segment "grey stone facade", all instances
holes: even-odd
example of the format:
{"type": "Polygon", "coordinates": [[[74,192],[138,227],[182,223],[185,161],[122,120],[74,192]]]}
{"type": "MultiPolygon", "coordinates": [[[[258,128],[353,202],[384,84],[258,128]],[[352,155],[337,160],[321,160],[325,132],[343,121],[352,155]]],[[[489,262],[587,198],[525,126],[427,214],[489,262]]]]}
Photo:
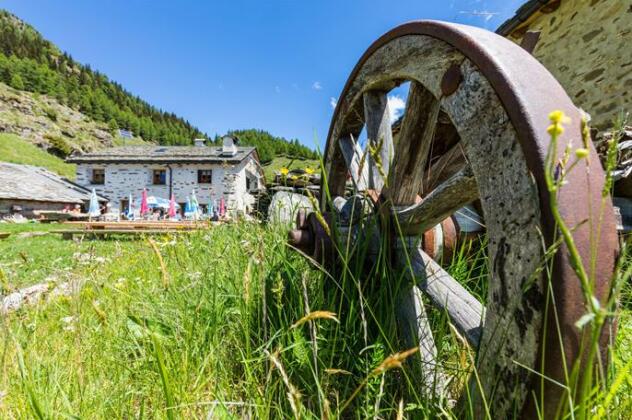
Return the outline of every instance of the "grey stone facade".
{"type": "Polygon", "coordinates": [[[90,189],[94,188],[100,195],[109,199],[113,209],[124,210],[128,196],[132,194],[137,206],[143,189],[147,189],[147,194],[168,199],[173,192],[177,203],[184,203],[194,190],[200,204],[205,205],[215,200],[225,199],[228,212],[249,212],[254,202],[253,192],[264,187],[263,173],[259,164],[256,152],[253,148],[235,148],[231,155],[223,155],[220,149],[204,146],[159,148],[151,146],[144,153],[142,147],[112,149],[100,152],[72,157],[68,160],[77,164],[76,183],[90,189]],[[211,170],[211,182],[198,183],[198,173],[202,170],[211,170]],[[165,170],[164,185],[155,185],[154,180],[154,170],[165,170]],[[93,184],[95,169],[104,171],[104,184],[93,184]]]}

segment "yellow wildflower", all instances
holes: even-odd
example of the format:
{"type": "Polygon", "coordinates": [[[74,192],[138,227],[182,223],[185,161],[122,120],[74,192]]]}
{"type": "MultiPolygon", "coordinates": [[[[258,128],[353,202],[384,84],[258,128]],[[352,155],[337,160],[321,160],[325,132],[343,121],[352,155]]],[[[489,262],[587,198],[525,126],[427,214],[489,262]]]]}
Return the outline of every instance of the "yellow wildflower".
{"type": "Polygon", "coordinates": [[[589,150],[586,148],[579,148],[575,150],[575,154],[578,159],[580,159],[587,158],[589,155],[589,150]]]}
{"type": "Polygon", "coordinates": [[[305,169],[305,173],[309,175],[315,174],[313,173],[315,172],[313,168],[309,168],[309,167],[305,169]]]}
{"type": "Polygon", "coordinates": [[[564,129],[562,125],[558,123],[554,123],[547,128],[547,133],[548,131],[549,135],[557,137],[557,136],[561,135],[564,131],[564,129]]]}
{"type": "Polygon", "coordinates": [[[549,114],[549,120],[554,124],[559,124],[563,123],[565,124],[570,123],[570,118],[565,115],[562,110],[555,110],[549,114]]]}
{"type": "Polygon", "coordinates": [[[285,167],[283,167],[280,169],[280,173],[284,176],[285,176],[289,173],[289,169],[285,167]]]}

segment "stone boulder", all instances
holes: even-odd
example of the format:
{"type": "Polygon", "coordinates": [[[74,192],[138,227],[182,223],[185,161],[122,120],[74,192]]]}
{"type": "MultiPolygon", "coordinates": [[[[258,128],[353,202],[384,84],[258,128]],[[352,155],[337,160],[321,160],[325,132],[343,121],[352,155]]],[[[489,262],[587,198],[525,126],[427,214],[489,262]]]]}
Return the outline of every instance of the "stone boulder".
{"type": "Polygon", "coordinates": [[[314,211],[314,207],[308,197],[300,194],[284,191],[279,191],[273,195],[273,196],[268,209],[268,221],[272,223],[288,225],[295,227],[295,223],[297,212],[301,209],[305,209],[308,213],[314,211]]]}

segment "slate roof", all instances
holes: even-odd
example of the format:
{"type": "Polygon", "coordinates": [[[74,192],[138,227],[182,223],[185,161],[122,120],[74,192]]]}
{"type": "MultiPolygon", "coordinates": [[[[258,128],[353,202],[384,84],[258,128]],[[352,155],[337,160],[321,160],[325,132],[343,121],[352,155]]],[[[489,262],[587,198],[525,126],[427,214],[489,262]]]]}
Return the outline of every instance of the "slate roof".
{"type": "Polygon", "coordinates": [[[238,163],[255,151],[255,147],[237,147],[237,153],[233,156],[222,154],[222,146],[160,146],[129,146],[110,148],[95,152],[73,155],[65,160],[70,163],[139,163],[143,162],[160,163],[219,163],[223,162],[234,163],[238,163]]]}
{"type": "MultiPolygon", "coordinates": [[[[73,183],[66,179],[43,168],[34,166],[0,162],[0,199],[26,200],[75,204],[81,204],[90,199],[91,191],[73,183]]],[[[101,201],[108,201],[101,197],[101,201]]]]}
{"type": "Polygon", "coordinates": [[[509,35],[513,30],[529,19],[532,15],[543,7],[552,2],[552,0],[528,0],[521,6],[517,10],[513,16],[501,24],[495,32],[499,34],[505,36],[509,35]]]}

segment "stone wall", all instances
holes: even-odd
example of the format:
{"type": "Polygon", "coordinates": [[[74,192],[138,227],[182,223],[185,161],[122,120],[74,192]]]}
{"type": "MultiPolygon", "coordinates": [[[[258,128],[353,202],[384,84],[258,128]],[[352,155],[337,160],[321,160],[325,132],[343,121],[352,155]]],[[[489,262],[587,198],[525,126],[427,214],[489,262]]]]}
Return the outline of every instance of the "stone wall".
{"type": "Polygon", "coordinates": [[[525,23],[514,30],[508,37],[519,44],[526,30],[541,31],[539,40],[533,53],[561,83],[576,105],[587,111],[592,117],[592,126],[602,130],[608,128],[619,112],[632,112],[632,0],[562,0],[552,2],[540,11],[533,14],[525,23]],[[541,11],[548,10],[548,14],[541,11]]]}
{"type": "Polygon", "coordinates": [[[256,170],[256,162],[251,155],[237,165],[217,164],[172,164],[167,166],[158,164],[129,164],[121,163],[96,165],[86,164],[78,164],[76,182],[89,189],[93,188],[101,195],[109,199],[113,209],[121,209],[121,201],[128,199],[130,192],[138,206],[142,191],[145,187],[149,195],[165,198],[169,198],[170,175],[172,190],[177,203],[184,203],[194,189],[200,204],[208,204],[210,200],[219,200],[223,196],[226,201],[228,211],[245,211],[252,207],[254,199],[246,189],[246,177],[251,171],[256,170]],[[92,173],[93,168],[105,169],[105,185],[91,185],[92,173]],[[153,169],[166,169],[166,185],[152,185],[153,169]],[[212,169],[212,182],[208,184],[197,184],[198,169],[212,169]]]}
{"type": "Polygon", "coordinates": [[[48,202],[27,200],[0,199],[0,216],[3,215],[11,214],[12,206],[20,206],[22,209],[21,214],[26,217],[34,217],[33,212],[41,210],[48,211],[62,211],[68,206],[74,209],[75,203],[48,202]]]}

